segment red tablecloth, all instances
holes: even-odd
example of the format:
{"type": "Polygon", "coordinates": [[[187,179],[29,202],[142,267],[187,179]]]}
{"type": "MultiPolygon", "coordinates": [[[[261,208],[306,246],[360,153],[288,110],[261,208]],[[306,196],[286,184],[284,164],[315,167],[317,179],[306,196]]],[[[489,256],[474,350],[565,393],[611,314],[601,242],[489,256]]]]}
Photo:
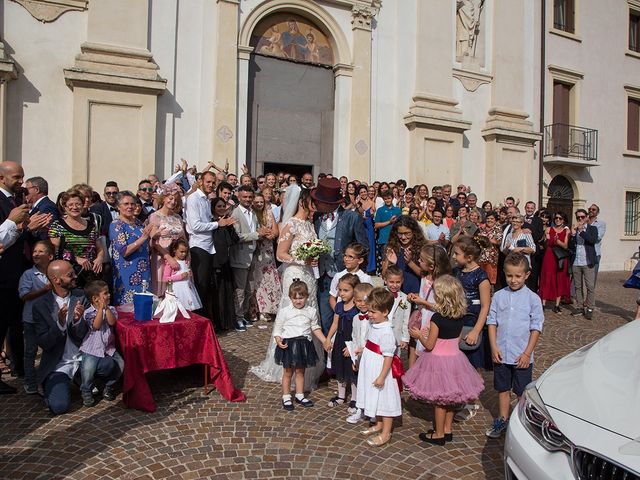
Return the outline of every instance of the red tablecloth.
{"type": "Polygon", "coordinates": [[[120,312],[116,326],[118,342],[124,359],[123,386],[123,401],[127,407],[152,412],[156,410],[156,405],[145,376],[146,372],[177,368],[195,364],[209,365],[210,381],[225,399],[234,402],[245,401],[245,396],[241,391],[235,388],[226,362],[210,321],[203,317],[190,312],[191,318],[186,320],[179,312],[175,322],[160,324],[157,318],[146,322],[138,322],[133,319],[133,313],[120,312]]]}

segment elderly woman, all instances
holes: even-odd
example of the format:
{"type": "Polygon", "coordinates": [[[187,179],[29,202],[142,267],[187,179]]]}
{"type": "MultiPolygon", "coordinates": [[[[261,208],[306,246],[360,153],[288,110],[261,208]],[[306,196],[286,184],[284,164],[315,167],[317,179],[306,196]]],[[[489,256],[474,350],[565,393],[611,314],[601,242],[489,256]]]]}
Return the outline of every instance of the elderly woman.
{"type": "Polygon", "coordinates": [[[169,247],[172,242],[180,238],[186,239],[182,218],[178,213],[182,207],[181,191],[176,183],[162,185],[158,201],[159,209],[149,216],[148,223],[157,227],[157,236],[151,240],[151,252],[152,288],[153,293],[158,296],[163,296],[167,285],[163,280],[164,265],[169,262],[175,270],[179,268],[178,262],[169,255],[169,247]]]}
{"type": "Polygon", "coordinates": [[[72,264],[78,276],[77,285],[82,288],[90,281],[97,279],[102,270],[102,261],[105,253],[102,246],[98,241],[99,235],[98,227],[92,216],[83,219],[86,199],[79,190],[68,190],[59,197],[59,204],[62,215],[60,219],[53,222],[49,229],[49,238],[56,248],[56,258],[67,260],[72,264]]]}
{"type": "Polygon", "coordinates": [[[136,205],[136,196],[129,191],[123,191],[118,194],[116,203],[119,213],[119,218],[110,224],[109,234],[112,250],[112,256],[114,280],[114,304],[119,305],[133,302],[133,295],[143,291],[143,286],[149,286],[151,278],[150,261],[150,239],[156,236],[158,229],[157,225],[149,224],[145,227],[136,217],[135,213],[136,205]]]}

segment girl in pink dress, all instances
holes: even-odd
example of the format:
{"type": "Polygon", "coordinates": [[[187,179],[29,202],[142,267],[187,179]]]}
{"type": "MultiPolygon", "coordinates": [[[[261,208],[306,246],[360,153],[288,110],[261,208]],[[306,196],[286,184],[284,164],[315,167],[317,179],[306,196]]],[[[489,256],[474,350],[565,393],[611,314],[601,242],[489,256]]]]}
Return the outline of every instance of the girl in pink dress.
{"type": "Polygon", "coordinates": [[[444,275],[435,280],[433,287],[435,298],[434,314],[431,319],[429,331],[426,338],[419,338],[425,346],[426,352],[420,356],[414,365],[403,377],[403,384],[412,397],[435,405],[434,428],[418,436],[421,440],[429,444],[443,445],[452,439],[452,425],[456,405],[472,402],[477,399],[484,388],[483,380],[459,348],[459,340],[463,325],[462,318],[466,312],[467,304],[464,290],[461,283],[451,275],[444,275]]]}

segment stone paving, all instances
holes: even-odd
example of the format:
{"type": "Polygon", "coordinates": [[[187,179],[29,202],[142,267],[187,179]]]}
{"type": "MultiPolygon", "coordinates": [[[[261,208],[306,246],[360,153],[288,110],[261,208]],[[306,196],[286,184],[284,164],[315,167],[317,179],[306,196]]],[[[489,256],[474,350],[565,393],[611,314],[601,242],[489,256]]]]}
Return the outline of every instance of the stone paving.
{"type": "MultiPolygon", "coordinates": [[[[358,433],[360,427],[345,423],[346,406],[330,408],[325,405],[334,392],[335,384],[325,385],[311,395],[317,407],[286,413],[280,407],[279,385],[262,383],[247,370],[263,359],[271,327],[264,329],[254,328],[243,334],[233,332],[219,338],[236,383],[248,395],[247,403],[229,404],[215,392],[203,397],[201,386],[202,370],[198,367],[149,374],[149,380],[159,408],[154,414],[125,409],[120,399],[111,403],[102,401],[92,409],[82,408],[78,391],[74,392],[74,404],[72,413],[54,418],[43,407],[39,397],[20,394],[0,397],[0,479],[192,479],[209,478],[232,479],[286,478],[483,479],[503,479],[502,440],[489,440],[483,434],[497,408],[490,374],[484,377],[488,387],[480,399],[483,409],[466,424],[454,424],[454,441],[443,447],[421,445],[417,438],[418,433],[431,427],[432,408],[404,397],[404,416],[396,425],[392,443],[380,449],[369,448],[358,433]]],[[[600,274],[598,289],[598,307],[594,321],[571,317],[566,309],[559,316],[547,311],[546,327],[537,351],[536,376],[560,357],[596,339],[633,318],[637,292],[621,288],[626,271],[600,274]]],[[[22,381],[12,379],[10,383],[22,390],[22,381]]]]}

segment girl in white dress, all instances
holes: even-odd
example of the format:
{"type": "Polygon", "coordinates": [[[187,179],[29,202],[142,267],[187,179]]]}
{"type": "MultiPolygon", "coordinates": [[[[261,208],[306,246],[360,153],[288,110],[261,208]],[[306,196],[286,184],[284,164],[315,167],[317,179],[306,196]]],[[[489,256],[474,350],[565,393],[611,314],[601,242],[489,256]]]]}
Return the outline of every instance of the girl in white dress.
{"type": "Polygon", "coordinates": [[[279,310],[277,314],[272,334],[277,345],[274,356],[275,363],[282,366],[284,370],[282,377],[282,405],[285,410],[290,411],[294,410],[291,394],[291,380],[295,371],[296,386],[295,402],[304,407],[311,407],[315,404],[304,395],[304,373],[306,368],[315,366],[319,360],[312,341],[312,334],[324,344],[326,339],[318,322],[318,316],[317,309],[307,305],[309,294],[308,286],[303,282],[297,279],[292,282],[288,294],[291,301],[290,305],[279,310]]]}
{"type": "MultiPolygon", "coordinates": [[[[280,268],[283,291],[279,311],[292,304],[288,295],[289,289],[295,278],[307,284],[309,292],[308,306],[318,310],[317,301],[317,283],[311,266],[318,261],[305,261],[294,258],[294,253],[300,244],[318,239],[311,220],[314,210],[313,204],[308,190],[301,190],[299,186],[294,184],[288,187],[285,193],[285,199],[282,206],[283,218],[283,223],[280,227],[276,256],[282,263],[280,268]]],[[[282,366],[277,364],[274,359],[276,344],[275,340],[271,339],[265,358],[260,365],[251,367],[250,371],[264,381],[271,382],[281,382],[283,371],[282,366]]],[[[306,368],[304,375],[306,389],[312,390],[317,387],[318,379],[325,369],[323,344],[314,337],[313,342],[319,360],[314,367],[306,368]]]]}
{"type": "Polygon", "coordinates": [[[179,268],[175,269],[171,266],[169,262],[165,263],[163,275],[163,282],[172,282],[173,292],[187,310],[194,311],[202,308],[202,304],[192,280],[193,276],[188,258],[189,249],[188,244],[182,237],[170,243],[169,253],[178,264],[179,268]]]}
{"type": "Polygon", "coordinates": [[[376,425],[360,432],[365,436],[377,434],[366,441],[371,446],[381,446],[386,444],[390,441],[392,434],[393,418],[401,416],[402,412],[400,392],[400,378],[402,374],[402,363],[395,353],[397,347],[391,323],[388,318],[394,303],[394,298],[391,292],[383,288],[375,288],[370,293],[367,301],[369,318],[371,325],[363,353],[359,361],[357,400],[357,408],[364,410],[364,415],[372,418],[377,417],[376,425]]]}

